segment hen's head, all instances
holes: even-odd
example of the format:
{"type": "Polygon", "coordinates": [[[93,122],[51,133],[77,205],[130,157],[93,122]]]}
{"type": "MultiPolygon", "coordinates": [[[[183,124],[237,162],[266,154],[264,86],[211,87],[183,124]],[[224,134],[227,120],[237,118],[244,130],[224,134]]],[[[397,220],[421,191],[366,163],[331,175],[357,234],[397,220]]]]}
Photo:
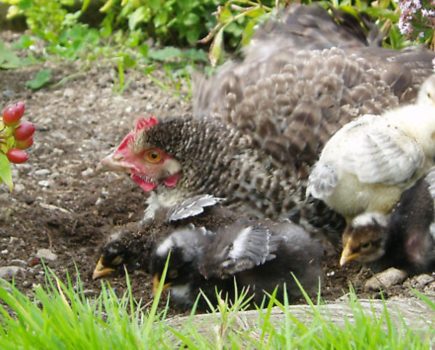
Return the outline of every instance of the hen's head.
{"type": "Polygon", "coordinates": [[[132,180],[142,188],[146,192],[153,191],[158,185],[163,185],[168,188],[172,188],[176,186],[181,176],[181,166],[179,162],[160,148],[146,142],[146,134],[154,127],[158,124],[157,118],[153,116],[147,118],[143,117],[137,120],[133,131],[129,132],[124,138],[114,152],[109,155],[102,160],[101,164],[112,170],[129,173],[132,180]]]}

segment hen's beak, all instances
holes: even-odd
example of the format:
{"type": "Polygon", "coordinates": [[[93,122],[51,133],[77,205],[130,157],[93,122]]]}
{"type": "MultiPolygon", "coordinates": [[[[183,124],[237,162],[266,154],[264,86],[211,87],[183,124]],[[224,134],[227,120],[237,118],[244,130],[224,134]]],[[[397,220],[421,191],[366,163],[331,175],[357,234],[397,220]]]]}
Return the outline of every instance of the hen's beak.
{"type": "MultiPolygon", "coordinates": [[[[158,275],[156,273],[153,277],[153,288],[152,292],[154,297],[156,295],[160,284],[160,280],[158,275]]],[[[163,287],[162,291],[166,290],[167,289],[171,286],[171,283],[167,283],[163,285],[163,287]]]]}
{"type": "Polygon", "coordinates": [[[107,267],[104,266],[102,262],[102,257],[100,257],[95,268],[92,276],[93,280],[94,280],[107,276],[111,274],[115,271],[115,269],[107,267]]]}
{"type": "Polygon", "coordinates": [[[97,168],[99,170],[103,169],[108,170],[122,172],[130,172],[131,168],[131,164],[128,163],[125,159],[125,155],[128,154],[128,146],[134,138],[134,132],[129,132],[124,138],[116,149],[110,154],[101,160],[97,168]]]}
{"type": "Polygon", "coordinates": [[[115,151],[104,158],[100,161],[97,167],[97,171],[109,171],[124,172],[128,173],[131,169],[131,165],[124,161],[123,156],[115,151]]]}
{"type": "Polygon", "coordinates": [[[352,247],[351,249],[352,243],[351,245],[352,241],[350,238],[345,245],[344,247],[341,255],[339,265],[340,263],[340,267],[342,267],[352,261],[356,260],[360,255],[360,253],[356,252],[358,253],[353,252],[352,247]]]}

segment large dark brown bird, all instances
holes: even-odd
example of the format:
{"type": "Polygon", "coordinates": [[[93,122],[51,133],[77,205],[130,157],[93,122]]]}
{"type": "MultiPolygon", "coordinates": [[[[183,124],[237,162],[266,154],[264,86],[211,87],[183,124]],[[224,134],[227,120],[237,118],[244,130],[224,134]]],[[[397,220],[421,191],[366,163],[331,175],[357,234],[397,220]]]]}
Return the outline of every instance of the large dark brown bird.
{"type": "Polygon", "coordinates": [[[368,113],[376,114],[414,99],[419,85],[431,72],[435,54],[423,49],[412,49],[400,51],[388,50],[371,44],[358,26],[348,18],[343,21],[351,26],[339,23],[324,10],[314,6],[294,6],[283,16],[269,21],[257,31],[243,61],[227,63],[210,79],[199,79],[194,100],[194,115],[161,119],[153,117],[140,119],[132,132],[127,135],[116,150],[102,162],[114,170],[126,172],[144,191],[153,193],[148,199],[146,218],[152,218],[157,207],[168,207],[181,200],[200,194],[209,194],[226,199],[225,205],[242,210],[249,215],[273,218],[284,217],[305,224],[306,220],[316,226],[340,226],[342,220],[319,201],[305,202],[305,190],[309,171],[326,141],[342,126],[357,116],[368,113]]]}
{"type": "Polygon", "coordinates": [[[237,291],[245,290],[252,301],[260,305],[266,294],[271,294],[276,290],[276,299],[283,301],[284,291],[291,303],[301,297],[301,292],[292,275],[296,277],[306,291],[310,293],[317,291],[322,275],[320,264],[323,254],[323,250],[320,243],[312,238],[299,226],[287,221],[279,223],[266,220],[262,221],[241,219],[214,232],[205,229],[193,227],[176,230],[158,244],[151,258],[151,272],[154,277],[154,288],[156,289],[162,275],[166,263],[169,257],[167,276],[165,280],[165,287],[169,288],[173,300],[180,306],[191,306],[197,298],[201,290],[212,304],[216,304],[216,292],[220,292],[234,302],[237,291]]]}

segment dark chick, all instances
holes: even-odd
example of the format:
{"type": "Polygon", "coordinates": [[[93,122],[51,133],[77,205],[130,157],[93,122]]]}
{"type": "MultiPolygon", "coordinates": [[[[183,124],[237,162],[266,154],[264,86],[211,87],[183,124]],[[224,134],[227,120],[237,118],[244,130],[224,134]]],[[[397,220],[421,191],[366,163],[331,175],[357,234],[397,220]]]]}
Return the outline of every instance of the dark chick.
{"type": "MultiPolygon", "coordinates": [[[[213,240],[214,234],[203,227],[197,227],[191,226],[173,232],[167,237],[157,244],[150,261],[150,270],[153,277],[153,294],[157,291],[166,263],[169,260],[164,289],[169,289],[171,300],[179,307],[186,309],[191,307],[197,299],[201,289],[213,303],[216,296],[216,288],[220,291],[226,292],[228,283],[212,279],[207,281],[199,272],[198,265],[204,250],[213,240]]],[[[204,299],[198,299],[200,308],[205,309],[207,304],[204,299]]]]}
{"type": "Polygon", "coordinates": [[[142,232],[143,228],[139,228],[136,223],[131,223],[121,228],[109,237],[108,241],[100,248],[99,257],[92,276],[93,280],[109,276],[121,274],[126,270],[130,272],[140,269],[144,269],[147,265],[149,256],[154,244],[155,236],[152,232],[146,233],[142,232]]]}
{"type": "Polygon", "coordinates": [[[435,241],[430,229],[434,221],[434,199],[431,194],[431,187],[433,193],[435,175],[433,171],[425,178],[420,180],[411,188],[403,192],[398,203],[389,216],[373,213],[366,213],[355,218],[345,232],[343,236],[343,243],[344,247],[340,262],[342,266],[352,261],[367,263],[376,271],[384,270],[389,267],[395,267],[406,271],[410,274],[433,271],[435,267],[435,241]]]}
{"type": "Polygon", "coordinates": [[[317,292],[322,275],[320,263],[323,255],[323,250],[321,244],[315,240],[301,227],[290,222],[277,223],[270,221],[239,220],[239,221],[222,229],[217,232],[213,241],[205,250],[201,260],[200,271],[206,278],[235,279],[239,290],[249,288],[250,294],[254,296],[253,301],[260,304],[266,293],[271,293],[278,287],[277,298],[282,301],[284,289],[291,303],[302,296],[300,290],[291,274],[293,274],[308,293],[317,292]]]}
{"type": "MultiPolygon", "coordinates": [[[[277,297],[283,301],[283,289],[285,284],[289,300],[294,301],[302,296],[291,274],[292,272],[309,293],[317,291],[322,274],[320,263],[323,253],[320,243],[310,238],[306,232],[296,225],[289,222],[282,223],[262,222],[244,219],[218,230],[215,234],[200,228],[192,228],[176,231],[158,245],[152,259],[152,270],[155,276],[155,287],[159,281],[166,261],[170,252],[168,273],[165,282],[165,287],[169,288],[172,300],[180,306],[191,307],[201,291],[214,306],[217,302],[216,293],[220,293],[222,298],[228,298],[233,301],[238,293],[245,289],[252,301],[259,305],[267,293],[272,293],[278,288],[277,297]]],[[[198,306],[203,308],[208,305],[201,297],[198,306]]]]}
{"type": "Polygon", "coordinates": [[[192,223],[200,226],[205,225],[213,229],[229,223],[235,220],[234,214],[220,206],[222,199],[206,195],[199,195],[187,199],[167,209],[166,208],[157,210],[155,217],[140,223],[131,223],[121,228],[114,234],[110,236],[108,240],[100,249],[98,262],[93,273],[93,279],[105,277],[124,272],[125,268],[129,273],[138,269],[148,271],[150,256],[155,244],[160,238],[165,237],[175,229],[192,223]]]}

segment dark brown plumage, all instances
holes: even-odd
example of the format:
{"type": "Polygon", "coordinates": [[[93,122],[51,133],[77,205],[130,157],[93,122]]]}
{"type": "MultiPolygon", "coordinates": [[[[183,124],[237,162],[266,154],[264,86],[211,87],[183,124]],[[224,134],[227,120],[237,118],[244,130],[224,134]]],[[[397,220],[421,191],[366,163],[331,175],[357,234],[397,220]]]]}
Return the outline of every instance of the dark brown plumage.
{"type": "Polygon", "coordinates": [[[257,217],[290,218],[296,222],[334,229],[342,229],[343,220],[316,200],[305,201],[305,188],[310,168],[316,160],[320,150],[333,133],[350,120],[363,113],[378,113],[410,99],[415,95],[415,87],[432,71],[431,61],[435,54],[419,49],[404,51],[394,51],[368,46],[368,41],[348,28],[336,23],[325,11],[313,6],[294,6],[282,19],[271,20],[258,31],[243,61],[225,64],[213,78],[198,80],[194,101],[194,115],[160,120],[151,118],[141,120],[135,130],[126,137],[116,151],[102,162],[116,170],[128,172],[143,189],[155,193],[148,200],[147,218],[152,218],[154,209],[199,194],[208,194],[225,198],[227,205],[257,217]]]}

